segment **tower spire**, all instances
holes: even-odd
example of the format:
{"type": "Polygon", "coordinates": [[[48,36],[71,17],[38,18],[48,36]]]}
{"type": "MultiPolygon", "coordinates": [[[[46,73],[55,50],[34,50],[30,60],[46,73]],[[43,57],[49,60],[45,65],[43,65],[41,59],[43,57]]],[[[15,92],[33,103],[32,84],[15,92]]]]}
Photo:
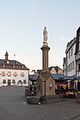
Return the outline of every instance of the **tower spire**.
{"type": "Polygon", "coordinates": [[[8,56],[9,56],[7,51],[6,50],[5,57],[6,62],[8,60],[8,56]]]}

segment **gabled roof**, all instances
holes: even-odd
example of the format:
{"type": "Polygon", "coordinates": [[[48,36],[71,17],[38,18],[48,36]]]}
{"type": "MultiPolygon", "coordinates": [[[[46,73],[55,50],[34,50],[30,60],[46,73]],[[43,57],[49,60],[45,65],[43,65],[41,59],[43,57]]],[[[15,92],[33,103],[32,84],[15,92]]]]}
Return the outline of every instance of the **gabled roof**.
{"type": "Polygon", "coordinates": [[[75,37],[71,40],[69,40],[71,41],[67,43],[66,54],[76,42],[76,37],[75,37]]]}
{"type": "Polygon", "coordinates": [[[5,54],[5,59],[0,59],[0,69],[12,69],[25,70],[29,70],[25,65],[15,60],[9,60],[8,57],[9,56],[7,50],[5,54]]]}
{"type": "Polygon", "coordinates": [[[52,69],[53,67],[54,69],[60,71],[58,70],[63,70],[58,66],[51,66],[50,68],[49,66],[49,71],[53,70],[52,69]]]}
{"type": "Polygon", "coordinates": [[[18,69],[29,70],[25,65],[15,60],[10,60],[0,59],[0,68],[7,69],[18,69]]]}

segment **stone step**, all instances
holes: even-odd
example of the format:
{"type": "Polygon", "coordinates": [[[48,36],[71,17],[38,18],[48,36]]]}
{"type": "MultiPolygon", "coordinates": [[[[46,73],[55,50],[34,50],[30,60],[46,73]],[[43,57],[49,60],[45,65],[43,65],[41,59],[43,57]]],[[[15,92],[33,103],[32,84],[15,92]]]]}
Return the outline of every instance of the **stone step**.
{"type": "Polygon", "coordinates": [[[46,96],[46,99],[47,103],[57,102],[62,100],[59,95],[54,95],[52,96],[46,96]]]}

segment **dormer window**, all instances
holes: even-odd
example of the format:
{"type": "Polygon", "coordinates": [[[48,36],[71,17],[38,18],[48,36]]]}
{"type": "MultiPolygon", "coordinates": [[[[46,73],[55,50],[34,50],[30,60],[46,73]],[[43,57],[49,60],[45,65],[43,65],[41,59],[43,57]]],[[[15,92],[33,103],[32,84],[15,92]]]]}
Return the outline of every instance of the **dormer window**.
{"type": "Polygon", "coordinates": [[[7,64],[9,64],[9,61],[7,61],[7,64]]]}
{"type": "Polygon", "coordinates": [[[5,64],[3,64],[3,67],[5,67],[5,64]]]}
{"type": "Polygon", "coordinates": [[[24,68],[23,64],[22,67],[23,68],[24,68]]]}
{"type": "Polygon", "coordinates": [[[15,68],[15,65],[13,65],[13,68],[15,68]]]}

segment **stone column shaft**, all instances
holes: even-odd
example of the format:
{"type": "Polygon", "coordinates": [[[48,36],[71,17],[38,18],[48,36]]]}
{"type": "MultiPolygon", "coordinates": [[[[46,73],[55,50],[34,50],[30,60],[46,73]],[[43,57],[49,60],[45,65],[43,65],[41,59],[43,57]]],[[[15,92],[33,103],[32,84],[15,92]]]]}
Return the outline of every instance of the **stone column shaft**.
{"type": "Polygon", "coordinates": [[[48,61],[49,63],[48,58],[48,51],[51,49],[47,46],[49,45],[43,45],[41,49],[42,51],[42,69],[48,69],[48,61]]]}

